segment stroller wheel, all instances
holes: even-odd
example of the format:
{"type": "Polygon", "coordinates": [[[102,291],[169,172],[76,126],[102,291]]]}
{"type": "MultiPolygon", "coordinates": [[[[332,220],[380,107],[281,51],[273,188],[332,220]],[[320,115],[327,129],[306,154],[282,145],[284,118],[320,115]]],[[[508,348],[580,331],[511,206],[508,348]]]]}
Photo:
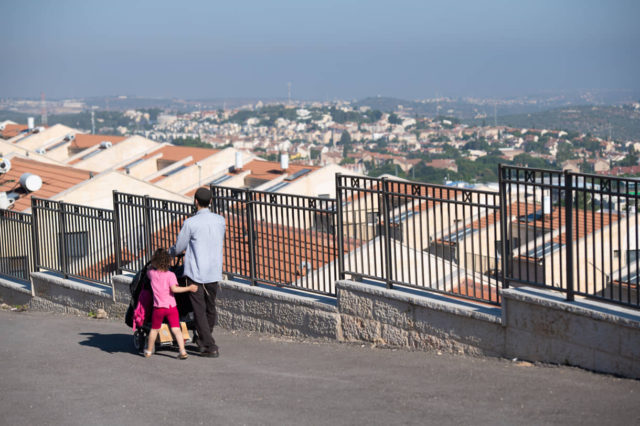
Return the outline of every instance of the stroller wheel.
{"type": "Polygon", "coordinates": [[[133,337],[133,343],[135,348],[138,352],[142,352],[144,349],[146,344],[147,334],[142,328],[141,328],[134,330],[133,337]]]}

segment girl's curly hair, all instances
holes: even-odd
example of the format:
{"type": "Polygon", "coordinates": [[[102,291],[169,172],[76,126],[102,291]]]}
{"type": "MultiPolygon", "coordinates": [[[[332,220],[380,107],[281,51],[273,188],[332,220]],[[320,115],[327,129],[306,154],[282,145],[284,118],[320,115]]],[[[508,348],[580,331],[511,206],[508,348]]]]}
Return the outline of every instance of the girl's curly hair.
{"type": "Polygon", "coordinates": [[[151,259],[151,265],[156,269],[162,271],[168,271],[170,267],[171,263],[171,259],[169,254],[167,250],[163,248],[160,248],[156,250],[151,259]]]}

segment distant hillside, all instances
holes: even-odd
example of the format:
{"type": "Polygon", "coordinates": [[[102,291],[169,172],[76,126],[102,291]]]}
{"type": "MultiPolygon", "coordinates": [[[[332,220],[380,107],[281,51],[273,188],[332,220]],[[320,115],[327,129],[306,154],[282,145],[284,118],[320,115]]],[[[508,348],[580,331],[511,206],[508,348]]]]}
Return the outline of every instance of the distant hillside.
{"type": "MultiPolygon", "coordinates": [[[[610,131],[611,139],[623,141],[630,140],[636,141],[640,140],[640,110],[636,110],[629,106],[576,106],[570,107],[558,108],[542,112],[502,116],[498,116],[497,121],[499,125],[521,128],[531,128],[573,131],[581,133],[587,133],[607,139],[610,131]]],[[[481,125],[483,120],[467,120],[469,125],[481,125]]],[[[491,119],[489,124],[493,124],[491,119]]]]}
{"type": "Polygon", "coordinates": [[[538,113],[560,108],[565,108],[584,105],[607,106],[613,106],[628,105],[640,99],[640,91],[626,90],[600,90],[598,91],[558,91],[514,98],[496,99],[466,98],[449,98],[418,100],[409,100],[390,97],[369,97],[356,102],[354,106],[365,106],[385,112],[392,112],[404,110],[413,115],[428,117],[445,116],[453,117],[463,120],[471,120],[478,119],[477,123],[493,124],[496,116],[507,116],[538,113]]]}
{"type": "Polygon", "coordinates": [[[4,110],[0,110],[0,122],[7,120],[10,120],[17,123],[23,124],[27,124],[27,118],[30,116],[37,118],[36,116],[23,113],[14,111],[4,110]]]}

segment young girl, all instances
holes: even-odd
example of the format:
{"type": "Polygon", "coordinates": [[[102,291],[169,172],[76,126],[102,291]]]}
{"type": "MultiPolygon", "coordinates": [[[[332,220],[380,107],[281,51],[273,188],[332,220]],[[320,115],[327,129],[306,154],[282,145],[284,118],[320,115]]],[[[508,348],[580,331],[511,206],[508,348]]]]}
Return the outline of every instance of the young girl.
{"type": "Polygon", "coordinates": [[[175,337],[179,347],[179,359],[186,359],[188,356],[185,350],[183,337],[180,328],[179,315],[175,298],[173,293],[195,292],[199,289],[193,284],[187,287],[179,287],[175,274],[169,270],[171,259],[167,250],[163,249],[157,249],[150,261],[152,268],[148,269],[147,274],[150,280],[153,293],[153,302],[154,307],[152,315],[152,328],[149,335],[147,346],[144,352],[145,357],[151,357],[156,339],[165,317],[167,318],[172,332],[175,337]]]}

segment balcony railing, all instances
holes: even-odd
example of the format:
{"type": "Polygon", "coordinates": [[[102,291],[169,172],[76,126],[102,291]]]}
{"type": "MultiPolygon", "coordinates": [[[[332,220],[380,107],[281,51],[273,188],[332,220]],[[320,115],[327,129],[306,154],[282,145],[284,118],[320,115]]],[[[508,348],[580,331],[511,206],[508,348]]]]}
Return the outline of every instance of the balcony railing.
{"type": "MultiPolygon", "coordinates": [[[[515,167],[499,167],[499,192],[339,174],[336,178],[336,199],[293,195],[214,186],[211,210],[226,219],[223,267],[225,274],[257,284],[275,285],[335,296],[335,282],[341,278],[381,281],[390,287],[407,286],[491,304],[500,304],[500,290],[507,286],[534,285],[564,292],[569,300],[579,295],[633,307],[640,307],[639,283],[640,257],[640,233],[637,214],[640,193],[638,180],[515,167]]],[[[184,220],[194,213],[194,204],[114,192],[114,211],[33,198],[31,215],[0,210],[0,275],[26,282],[31,271],[43,269],[108,285],[115,271],[138,271],[156,248],[173,246],[184,220]]]]}

